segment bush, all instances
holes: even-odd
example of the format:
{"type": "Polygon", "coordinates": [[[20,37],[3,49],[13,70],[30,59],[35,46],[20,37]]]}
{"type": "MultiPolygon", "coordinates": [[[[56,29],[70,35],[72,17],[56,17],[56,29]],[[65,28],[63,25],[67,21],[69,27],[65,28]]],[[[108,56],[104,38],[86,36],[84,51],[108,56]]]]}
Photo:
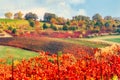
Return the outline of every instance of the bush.
{"type": "Polygon", "coordinates": [[[76,29],[76,27],[72,26],[74,27],[69,27],[69,30],[75,31],[76,29]]]}
{"type": "Polygon", "coordinates": [[[42,27],[44,28],[42,29],[47,29],[48,27],[45,22],[42,27]]]}
{"type": "Polygon", "coordinates": [[[9,25],[8,30],[11,30],[14,29],[10,26],[9,25]]]}
{"type": "Polygon", "coordinates": [[[120,33],[120,29],[116,29],[115,31],[116,33],[120,33]]]}
{"type": "Polygon", "coordinates": [[[35,26],[35,22],[33,20],[29,20],[29,24],[32,28],[33,27],[35,26]]]}
{"type": "Polygon", "coordinates": [[[13,34],[14,32],[14,34],[18,31],[14,28],[12,31],[13,34]]]}
{"type": "Polygon", "coordinates": [[[62,29],[65,31],[67,31],[68,30],[68,26],[66,25],[64,25],[62,29]]]}
{"type": "Polygon", "coordinates": [[[56,30],[57,30],[57,27],[52,24],[50,26],[51,29],[56,30]]]}
{"type": "Polygon", "coordinates": [[[99,30],[93,30],[90,32],[95,33],[99,33],[99,30]]]}

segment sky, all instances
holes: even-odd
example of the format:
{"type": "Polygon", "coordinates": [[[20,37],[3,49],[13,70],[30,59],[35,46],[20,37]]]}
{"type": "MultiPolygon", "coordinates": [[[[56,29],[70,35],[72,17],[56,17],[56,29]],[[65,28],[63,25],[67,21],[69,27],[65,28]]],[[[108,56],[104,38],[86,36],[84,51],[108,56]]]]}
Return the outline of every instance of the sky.
{"type": "Polygon", "coordinates": [[[15,13],[20,11],[24,14],[29,13],[29,12],[36,13],[38,15],[39,19],[43,19],[44,13],[48,12],[53,13],[54,13],[58,16],[67,18],[71,18],[76,15],[83,15],[91,17],[95,14],[98,13],[103,16],[103,17],[108,15],[114,17],[120,17],[120,0],[0,0],[0,17],[4,18],[4,13],[9,12],[15,13]]]}

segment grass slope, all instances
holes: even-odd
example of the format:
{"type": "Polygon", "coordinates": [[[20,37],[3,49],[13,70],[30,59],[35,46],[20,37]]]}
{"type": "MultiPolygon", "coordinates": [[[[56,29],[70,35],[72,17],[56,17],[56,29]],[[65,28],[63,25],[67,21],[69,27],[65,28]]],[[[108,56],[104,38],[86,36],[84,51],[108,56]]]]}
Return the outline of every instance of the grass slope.
{"type": "Polygon", "coordinates": [[[107,41],[115,42],[120,43],[120,38],[112,38],[108,39],[104,39],[107,41]]]}
{"type": "Polygon", "coordinates": [[[11,63],[11,61],[10,57],[13,57],[15,59],[20,60],[24,58],[25,59],[29,59],[27,58],[33,57],[39,55],[35,52],[29,51],[17,48],[6,46],[0,46],[0,58],[8,60],[7,61],[7,63],[11,63]]]}
{"type": "Polygon", "coordinates": [[[22,23],[23,24],[28,24],[29,25],[28,21],[26,20],[21,20],[9,19],[0,19],[0,23],[4,22],[4,23],[16,25],[17,23],[18,25],[22,23]]]}

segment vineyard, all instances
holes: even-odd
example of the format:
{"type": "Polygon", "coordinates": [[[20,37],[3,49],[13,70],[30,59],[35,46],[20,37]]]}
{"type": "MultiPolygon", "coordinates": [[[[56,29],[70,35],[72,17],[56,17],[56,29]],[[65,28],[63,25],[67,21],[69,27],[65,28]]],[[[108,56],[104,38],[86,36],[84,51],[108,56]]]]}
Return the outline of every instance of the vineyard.
{"type": "Polygon", "coordinates": [[[0,80],[120,80],[120,16],[119,6],[120,0],[113,0],[115,1],[109,0],[21,0],[23,1],[17,0],[13,1],[5,0],[0,0],[0,80]]]}
{"type": "MultiPolygon", "coordinates": [[[[108,48],[100,49],[97,48],[93,50],[93,55],[90,55],[90,54],[83,51],[75,53],[80,55],[82,55],[77,58],[71,53],[64,53],[59,52],[56,54],[49,55],[47,54],[49,53],[41,51],[39,56],[32,58],[31,58],[28,60],[23,60],[20,62],[11,57],[12,63],[13,64],[9,65],[5,64],[5,60],[3,59],[0,60],[1,65],[0,66],[0,80],[119,80],[120,76],[120,46],[116,45],[114,45],[108,48]]],[[[84,48],[83,49],[84,51],[84,48]]]]}
{"type": "Polygon", "coordinates": [[[91,45],[96,44],[97,47],[97,45],[100,46],[109,46],[108,44],[104,44],[98,43],[97,44],[93,42],[87,42],[85,43],[85,41],[83,42],[83,41],[79,43],[84,43],[86,44],[82,45],[80,44],[74,43],[67,41],[53,38],[43,37],[38,37],[32,36],[34,37],[21,37],[5,38],[1,38],[0,40],[0,44],[3,45],[11,46],[20,48],[33,51],[38,52],[42,51],[46,51],[52,53],[58,53],[56,52],[61,51],[65,53],[68,53],[72,51],[74,53],[77,53],[77,51],[82,51],[80,50],[87,52],[85,51],[86,49],[88,51],[91,51],[92,49],[91,45]],[[85,46],[89,43],[89,47],[85,46]],[[82,50],[83,47],[85,50],[84,50],[82,50]],[[71,51],[69,51],[70,49],[71,51]]]}

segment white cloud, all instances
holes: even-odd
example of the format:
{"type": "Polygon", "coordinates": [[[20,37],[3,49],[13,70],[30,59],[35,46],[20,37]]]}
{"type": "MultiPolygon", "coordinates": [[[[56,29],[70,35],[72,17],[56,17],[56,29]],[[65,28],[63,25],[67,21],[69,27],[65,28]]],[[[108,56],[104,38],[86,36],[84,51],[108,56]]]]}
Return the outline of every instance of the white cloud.
{"type": "Polygon", "coordinates": [[[56,3],[63,2],[74,4],[81,4],[85,3],[85,0],[49,0],[45,1],[49,4],[54,3],[58,2],[56,3]]]}
{"type": "Polygon", "coordinates": [[[74,11],[73,10],[70,6],[71,5],[69,5],[64,2],[60,2],[62,3],[59,3],[57,7],[59,9],[55,11],[58,13],[57,14],[59,15],[57,16],[65,16],[66,18],[70,18],[74,11]]]}
{"type": "Polygon", "coordinates": [[[85,0],[68,0],[73,4],[81,4],[85,3],[85,0]]]}
{"type": "MultiPolygon", "coordinates": [[[[45,12],[55,13],[56,15],[67,18],[72,18],[72,16],[79,15],[79,14],[84,15],[86,15],[86,11],[83,9],[79,9],[79,11],[75,10],[71,5],[72,4],[76,5],[77,4],[81,4],[85,3],[85,0],[44,0],[46,1],[40,0],[38,3],[38,0],[34,1],[36,0],[22,0],[24,1],[16,0],[17,1],[12,0],[12,1],[8,3],[8,0],[2,0],[2,2],[0,4],[1,5],[0,8],[0,13],[2,13],[4,17],[4,13],[6,12],[10,12],[15,13],[19,11],[20,11],[24,14],[28,13],[29,12],[36,13],[40,19],[42,19],[44,15],[45,12]],[[29,2],[29,3],[26,2],[30,1],[29,2]],[[7,5],[4,5],[5,4],[7,5]]],[[[2,16],[1,14],[0,16],[2,16]]]]}
{"type": "Polygon", "coordinates": [[[87,11],[86,13],[85,9],[79,9],[77,15],[82,15],[87,16],[87,11]]]}
{"type": "Polygon", "coordinates": [[[34,8],[27,10],[25,10],[21,11],[25,14],[31,12],[37,14],[40,19],[42,19],[44,15],[44,13],[48,11],[46,8],[41,7],[39,8],[34,8]]]}

